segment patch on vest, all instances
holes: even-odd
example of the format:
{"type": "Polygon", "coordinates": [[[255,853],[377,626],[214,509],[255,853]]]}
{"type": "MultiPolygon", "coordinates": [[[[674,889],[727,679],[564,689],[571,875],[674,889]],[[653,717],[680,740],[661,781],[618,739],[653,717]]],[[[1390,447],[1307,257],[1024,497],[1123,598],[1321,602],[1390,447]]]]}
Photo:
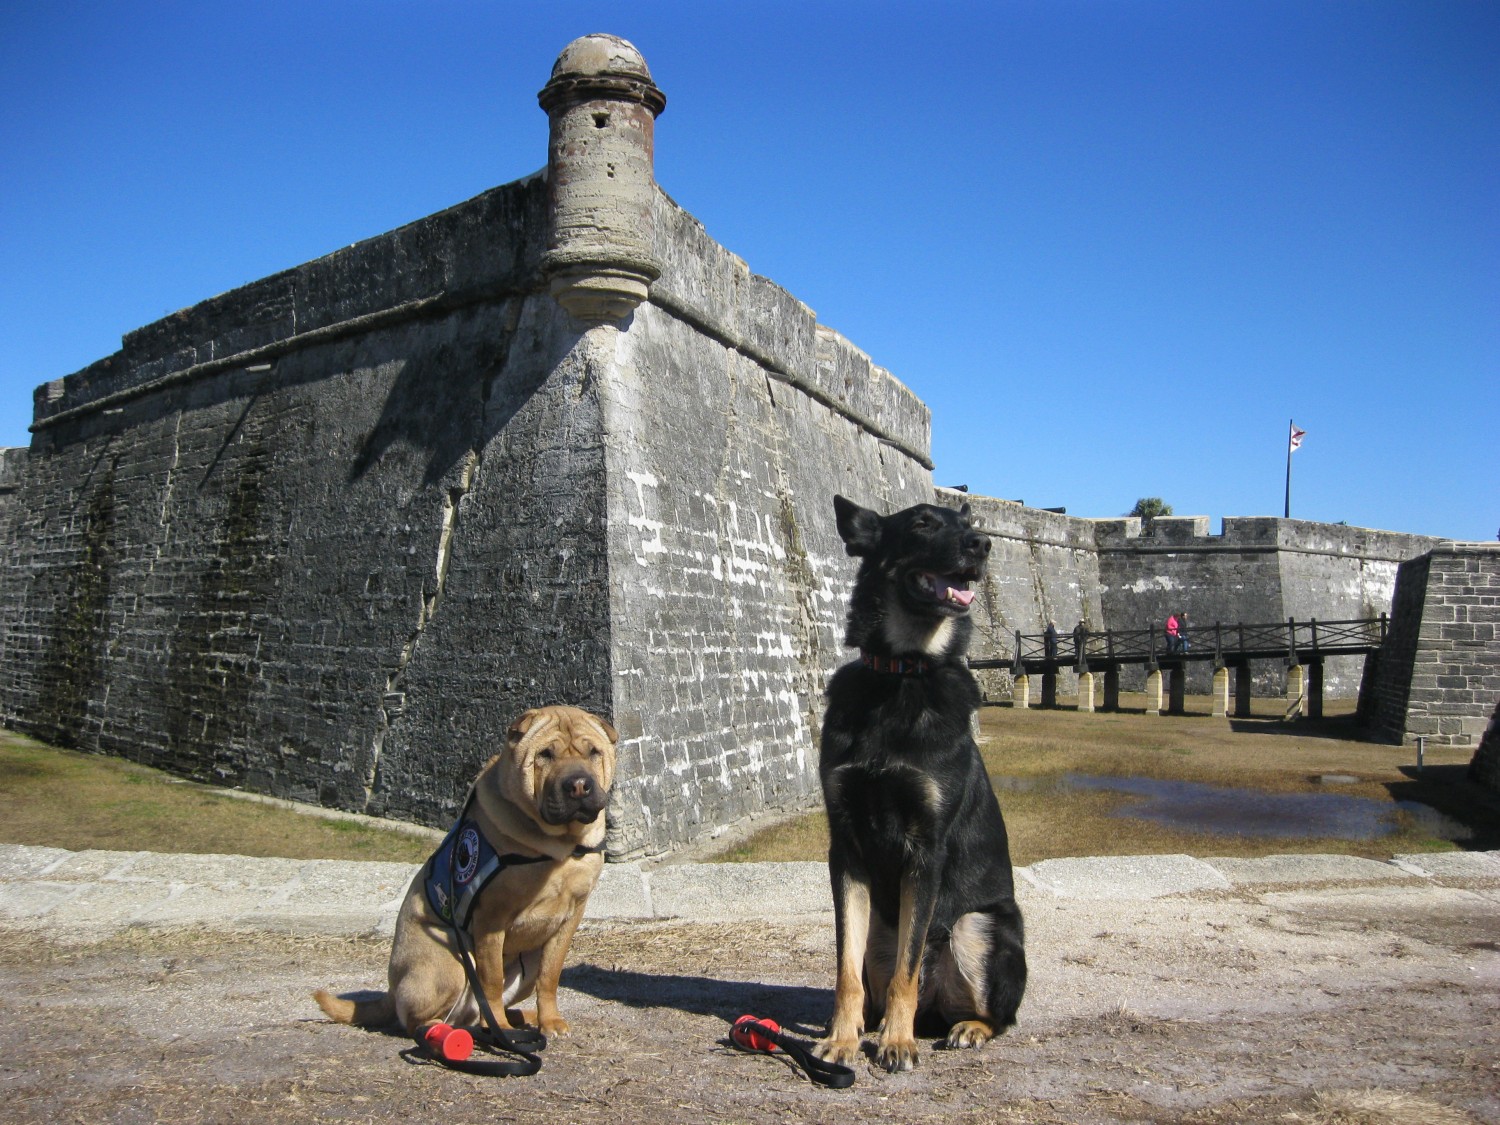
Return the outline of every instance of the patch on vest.
{"type": "Polygon", "coordinates": [[[500,868],[499,858],[477,825],[472,820],[460,819],[440,845],[428,862],[425,892],[430,906],[442,920],[466,929],[479,893],[500,868]]]}

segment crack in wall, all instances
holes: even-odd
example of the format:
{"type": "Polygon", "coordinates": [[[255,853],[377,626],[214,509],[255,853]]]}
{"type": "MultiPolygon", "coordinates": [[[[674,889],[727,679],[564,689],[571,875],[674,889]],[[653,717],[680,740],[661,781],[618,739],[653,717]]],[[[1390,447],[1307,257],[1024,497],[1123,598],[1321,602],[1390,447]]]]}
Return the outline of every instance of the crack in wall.
{"type": "Polygon", "coordinates": [[[377,717],[377,727],[371,742],[369,757],[362,781],[366,808],[373,797],[386,737],[392,723],[404,711],[405,695],[402,686],[405,671],[416,653],[427,628],[435,618],[444,598],[452,560],[454,541],[462,502],[475,486],[482,460],[478,449],[470,448],[464,455],[458,483],[446,489],[443,496],[441,518],[435,562],[429,586],[425,582],[416,624],[402,647],[396,666],[387,678],[377,717]]]}
{"type": "MultiPolygon", "coordinates": [[[[159,517],[159,526],[165,529],[170,523],[169,512],[175,489],[176,476],[181,454],[181,432],[182,414],[179,410],[174,416],[171,458],[166,470],[159,517]]],[[[162,544],[159,540],[157,554],[159,558],[162,544]]]]}

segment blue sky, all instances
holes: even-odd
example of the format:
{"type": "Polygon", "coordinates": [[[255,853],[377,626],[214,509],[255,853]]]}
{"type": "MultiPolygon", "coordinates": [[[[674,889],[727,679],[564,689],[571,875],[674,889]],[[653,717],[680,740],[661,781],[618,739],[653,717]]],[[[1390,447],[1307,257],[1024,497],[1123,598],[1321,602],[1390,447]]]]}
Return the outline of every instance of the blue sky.
{"type": "Polygon", "coordinates": [[[27,444],[32,389],[117,350],[121,334],[211,296],[397,226],[534,171],[545,162],[546,120],[534,101],[560,48],[581,33],[611,31],[637,44],[669,100],[657,130],[657,179],[724,245],[791,292],[912,388],[932,408],[936,481],[1085,516],[1121,515],[1141,496],[1162,496],[1183,516],[1281,514],[1288,419],[1309,431],[1293,465],[1293,516],[1467,539],[1494,539],[1500,511],[1500,2],[1037,0],[975,4],[424,2],[89,3],[8,0],[0,23],[0,445],[27,444]]]}

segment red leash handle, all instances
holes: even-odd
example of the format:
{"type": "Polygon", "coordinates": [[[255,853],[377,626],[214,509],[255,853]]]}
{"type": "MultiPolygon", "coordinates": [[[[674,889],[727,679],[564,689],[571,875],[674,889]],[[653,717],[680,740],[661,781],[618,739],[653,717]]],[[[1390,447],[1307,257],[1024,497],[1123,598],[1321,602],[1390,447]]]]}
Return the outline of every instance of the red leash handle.
{"type": "Polygon", "coordinates": [[[529,1028],[502,1030],[487,1028],[452,1027],[441,1021],[415,1033],[416,1049],[403,1050],[402,1055],[412,1061],[429,1060],[453,1070],[486,1077],[530,1076],[541,1068],[541,1060],[534,1052],[545,1049],[546,1039],[539,1032],[529,1028]],[[476,1057],[476,1050],[498,1057],[476,1057]]]}
{"type": "Polygon", "coordinates": [[[772,1053],[779,1048],[797,1063],[814,1083],[835,1089],[847,1088],[853,1084],[855,1077],[853,1069],[817,1058],[799,1041],[786,1034],[774,1020],[758,1018],[747,1014],[738,1018],[732,1026],[730,1037],[734,1044],[744,1050],[753,1052],[772,1053]]]}
{"type": "Polygon", "coordinates": [[[429,1027],[422,1035],[423,1042],[434,1054],[440,1056],[445,1062],[454,1062],[466,1060],[473,1054],[474,1044],[472,1033],[463,1028],[455,1028],[440,1022],[429,1027]]]}

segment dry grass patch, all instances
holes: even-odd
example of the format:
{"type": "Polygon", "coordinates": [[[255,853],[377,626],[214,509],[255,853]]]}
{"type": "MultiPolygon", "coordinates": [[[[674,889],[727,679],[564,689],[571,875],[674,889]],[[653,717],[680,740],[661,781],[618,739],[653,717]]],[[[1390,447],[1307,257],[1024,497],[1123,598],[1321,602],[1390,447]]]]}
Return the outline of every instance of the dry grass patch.
{"type": "Polygon", "coordinates": [[[119,759],[55,749],[12,733],[0,733],[0,842],[61,848],[236,855],[301,859],[347,859],[421,863],[433,847],[428,840],[351,821],[331,820],[218,795],[207,787],[176,779],[162,772],[119,759]]]}
{"type": "MultiPolygon", "coordinates": [[[[1043,859],[1096,855],[1167,854],[1252,857],[1293,853],[1333,853],[1384,859],[1396,854],[1467,847],[1500,848],[1500,802],[1463,778],[1472,748],[1435,746],[1427,751],[1423,775],[1415,777],[1415,749],[1358,741],[1350,702],[1332,702],[1324,720],[1283,723],[1280,700],[1257,700],[1257,714],[1246,720],[1211,719],[1207,699],[1189,699],[1187,716],[1145,716],[1141,699],[1125,696],[1122,703],[1142,710],[1108,713],[986,707],[980,713],[982,755],[998,789],[1008,825],[1014,863],[1025,866],[1043,859]],[[1371,839],[1345,839],[1315,834],[1289,837],[1182,831],[1126,815],[1133,798],[1120,792],[1071,788],[1067,775],[1183,781],[1276,794],[1333,793],[1390,804],[1396,831],[1371,839]],[[1397,801],[1413,801],[1438,810],[1460,827],[1456,840],[1445,838],[1397,807],[1397,801]],[[1331,786],[1320,780],[1327,774],[1358,779],[1331,786]]],[[[767,828],[712,858],[729,861],[819,860],[827,854],[827,818],[817,812],[767,828]]]]}

